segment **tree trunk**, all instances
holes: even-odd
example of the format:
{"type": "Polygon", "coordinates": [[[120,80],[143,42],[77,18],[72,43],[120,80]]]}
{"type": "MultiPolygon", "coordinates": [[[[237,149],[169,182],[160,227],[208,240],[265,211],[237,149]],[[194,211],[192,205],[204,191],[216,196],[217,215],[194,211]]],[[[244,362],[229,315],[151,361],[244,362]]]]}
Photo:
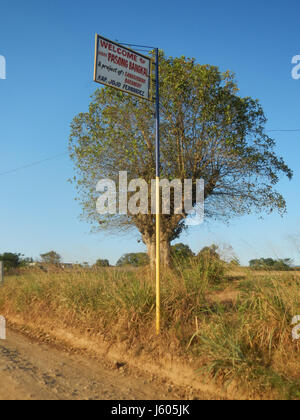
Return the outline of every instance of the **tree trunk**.
{"type": "MultiPolygon", "coordinates": [[[[171,263],[170,250],[170,243],[167,239],[161,238],[160,245],[160,254],[161,266],[165,268],[166,268],[170,267],[171,263]]],[[[148,238],[143,238],[143,240],[147,247],[148,255],[149,256],[151,269],[155,269],[156,263],[156,246],[155,235],[154,237],[148,238]]]]}
{"type": "Polygon", "coordinates": [[[156,256],[156,250],[155,237],[153,241],[152,238],[147,241],[146,242],[147,249],[149,258],[150,260],[150,265],[151,269],[153,269],[155,268],[156,256]]]}
{"type": "Polygon", "coordinates": [[[161,263],[162,267],[167,268],[169,268],[171,264],[171,259],[170,250],[171,252],[170,246],[170,242],[167,240],[162,239],[160,243],[160,253],[161,263]]]}

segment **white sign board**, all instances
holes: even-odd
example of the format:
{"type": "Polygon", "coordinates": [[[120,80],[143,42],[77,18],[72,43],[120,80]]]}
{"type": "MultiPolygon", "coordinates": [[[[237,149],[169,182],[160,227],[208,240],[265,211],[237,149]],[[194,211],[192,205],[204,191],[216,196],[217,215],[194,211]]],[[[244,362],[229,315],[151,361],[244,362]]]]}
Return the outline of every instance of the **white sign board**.
{"type": "Polygon", "coordinates": [[[145,56],[96,34],[95,58],[94,81],[123,91],[151,101],[151,58],[145,56]]]}

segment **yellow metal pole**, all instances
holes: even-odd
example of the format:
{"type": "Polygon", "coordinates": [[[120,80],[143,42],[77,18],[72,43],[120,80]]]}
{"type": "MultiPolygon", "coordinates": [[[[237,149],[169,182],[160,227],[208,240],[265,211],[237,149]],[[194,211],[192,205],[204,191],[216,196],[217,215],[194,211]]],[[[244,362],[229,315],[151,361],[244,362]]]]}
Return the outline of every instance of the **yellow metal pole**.
{"type": "Polygon", "coordinates": [[[155,51],[156,53],[156,333],[159,334],[160,332],[160,184],[160,120],[160,112],[159,89],[159,51],[157,47],[155,51]]]}
{"type": "Polygon", "coordinates": [[[156,333],[159,334],[160,332],[160,198],[159,181],[159,177],[156,177],[156,333]]]}

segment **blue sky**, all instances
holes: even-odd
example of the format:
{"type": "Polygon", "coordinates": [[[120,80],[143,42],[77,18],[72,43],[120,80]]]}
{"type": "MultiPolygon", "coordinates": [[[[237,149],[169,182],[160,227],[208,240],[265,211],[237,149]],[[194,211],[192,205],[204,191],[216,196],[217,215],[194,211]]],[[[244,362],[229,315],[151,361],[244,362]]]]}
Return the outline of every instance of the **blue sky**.
{"type": "MultiPolygon", "coordinates": [[[[199,63],[217,65],[223,70],[231,70],[236,73],[241,95],[259,98],[268,119],[267,129],[300,129],[299,113],[300,81],[291,79],[292,57],[300,53],[299,36],[299,2],[295,0],[264,2],[254,0],[247,2],[217,0],[213,2],[168,0],[147,2],[114,0],[110,2],[67,0],[30,0],[26,2],[18,1],[2,2],[0,12],[0,55],[5,56],[7,64],[7,80],[0,80],[0,173],[8,171],[67,151],[70,123],[75,115],[87,109],[91,95],[98,86],[93,81],[94,36],[96,32],[112,40],[158,46],[171,56],[185,55],[196,58],[199,63]]],[[[91,235],[89,226],[79,220],[80,209],[75,201],[74,187],[66,181],[74,174],[70,158],[66,155],[28,168],[0,176],[0,251],[20,252],[36,258],[41,253],[54,249],[61,253],[66,262],[85,261],[94,262],[96,258],[107,258],[113,263],[125,252],[134,252],[145,248],[137,242],[138,235],[112,236],[105,234],[91,235]]],[[[277,140],[276,150],[294,171],[292,183],[282,179],[278,187],[287,200],[288,212],[283,218],[276,215],[266,216],[263,221],[252,215],[233,220],[228,227],[220,223],[205,224],[184,234],[181,239],[196,251],[214,242],[231,244],[243,263],[260,256],[293,257],[300,265],[299,186],[298,157],[300,153],[300,132],[275,132],[271,135],[277,140]]]]}

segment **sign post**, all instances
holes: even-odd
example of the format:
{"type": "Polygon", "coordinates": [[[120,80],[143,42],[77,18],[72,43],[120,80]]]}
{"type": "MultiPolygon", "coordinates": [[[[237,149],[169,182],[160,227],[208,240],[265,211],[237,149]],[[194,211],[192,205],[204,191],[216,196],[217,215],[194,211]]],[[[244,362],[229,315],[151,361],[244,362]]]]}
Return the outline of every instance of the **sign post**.
{"type": "Polygon", "coordinates": [[[151,94],[151,58],[137,52],[115,42],[109,40],[99,35],[96,35],[95,52],[94,81],[117,89],[138,97],[152,101],[151,94]]]}
{"type": "Polygon", "coordinates": [[[159,52],[158,48],[114,42],[96,34],[95,51],[94,82],[106,85],[146,100],[152,101],[151,79],[152,63],[151,58],[137,52],[124,46],[125,45],[155,50],[155,68],[156,90],[155,100],[156,128],[155,156],[156,162],[156,333],[160,334],[160,111],[159,88],[159,52]]]}
{"type": "Polygon", "coordinates": [[[155,70],[156,76],[156,333],[159,334],[160,332],[160,113],[159,90],[159,51],[157,47],[155,50],[156,61],[155,65],[156,71],[155,70]]]}
{"type": "Polygon", "coordinates": [[[4,265],[3,261],[0,261],[0,286],[4,284],[4,265]]]}

